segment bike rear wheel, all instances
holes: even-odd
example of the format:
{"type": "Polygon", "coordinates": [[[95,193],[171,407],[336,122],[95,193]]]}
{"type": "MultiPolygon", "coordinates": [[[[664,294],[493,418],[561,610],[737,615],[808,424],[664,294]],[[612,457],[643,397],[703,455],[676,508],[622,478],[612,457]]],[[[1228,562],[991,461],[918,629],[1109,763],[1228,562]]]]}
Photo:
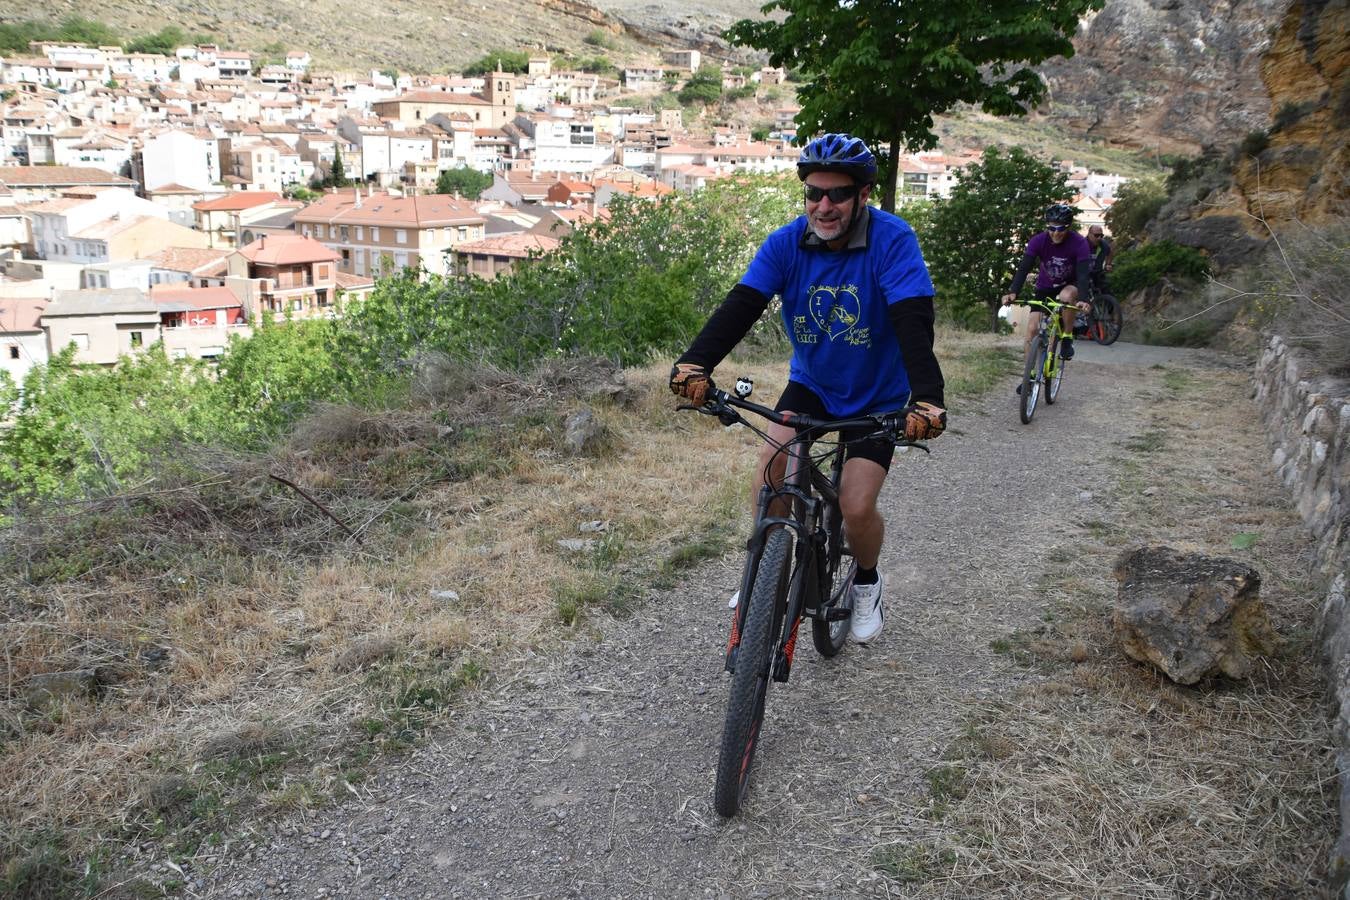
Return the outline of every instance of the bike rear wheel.
{"type": "MultiPolygon", "coordinates": [[[[827,616],[829,611],[840,610],[846,601],[845,595],[851,586],[856,569],[851,551],[845,544],[841,524],[834,521],[840,515],[836,506],[831,506],[827,509],[826,524],[827,544],[822,555],[821,563],[826,566],[828,594],[818,599],[822,605],[821,616],[827,616]]],[[[814,646],[820,655],[827,658],[835,656],[842,650],[847,640],[851,623],[848,617],[832,619],[824,618],[812,619],[812,634],[814,646]]]]}
{"type": "Polygon", "coordinates": [[[714,808],[723,817],[735,816],[743,802],[764,716],[775,638],[782,630],[792,557],[793,539],[790,530],[780,528],[768,537],[755,574],[744,626],[742,630],[724,723],[714,793],[714,808]]]}
{"type": "Polygon", "coordinates": [[[1040,337],[1033,341],[1027,351],[1019,399],[1019,409],[1021,421],[1025,425],[1031,422],[1040,396],[1041,382],[1046,350],[1044,338],[1040,337]]]}
{"type": "Polygon", "coordinates": [[[1097,325],[1098,329],[1097,342],[1103,345],[1109,345],[1113,343],[1119,338],[1123,325],[1123,312],[1119,303],[1111,294],[1101,294],[1098,299],[1099,312],[1097,325]]]}
{"type": "Polygon", "coordinates": [[[1060,341],[1055,341],[1050,348],[1047,362],[1049,371],[1046,372],[1045,399],[1047,404],[1052,404],[1057,401],[1066,367],[1066,361],[1058,357],[1060,350],[1060,341]]]}

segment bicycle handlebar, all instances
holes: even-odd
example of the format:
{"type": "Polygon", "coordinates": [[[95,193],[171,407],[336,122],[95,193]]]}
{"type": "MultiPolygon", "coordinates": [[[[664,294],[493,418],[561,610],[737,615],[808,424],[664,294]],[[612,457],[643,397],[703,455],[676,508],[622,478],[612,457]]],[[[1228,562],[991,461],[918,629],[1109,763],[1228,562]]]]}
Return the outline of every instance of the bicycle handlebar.
{"type": "Polygon", "coordinates": [[[896,444],[902,446],[918,446],[925,449],[924,445],[903,439],[906,417],[916,407],[909,405],[893,413],[850,417],[845,419],[821,419],[801,414],[787,414],[753,402],[719,388],[713,387],[703,405],[681,404],[677,408],[683,410],[693,410],[703,414],[717,416],[725,426],[745,421],[738,408],[754,413],[774,423],[794,428],[800,433],[835,431],[852,428],[874,428],[889,435],[896,444]]]}

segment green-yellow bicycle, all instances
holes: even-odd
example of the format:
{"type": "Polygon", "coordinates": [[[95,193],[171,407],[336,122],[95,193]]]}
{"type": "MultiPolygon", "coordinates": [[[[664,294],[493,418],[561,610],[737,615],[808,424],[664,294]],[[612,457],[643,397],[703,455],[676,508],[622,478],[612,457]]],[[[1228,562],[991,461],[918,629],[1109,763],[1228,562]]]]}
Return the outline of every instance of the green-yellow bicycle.
{"type": "Polygon", "coordinates": [[[1061,343],[1068,334],[1063,330],[1060,311],[1067,307],[1077,309],[1076,304],[1067,304],[1051,299],[1032,299],[1024,301],[1014,301],[1019,305],[1031,307],[1042,313],[1037,334],[1033,336],[1026,353],[1022,382],[1018,390],[1020,418],[1023,424],[1029,424],[1043,395],[1047,404],[1053,404],[1058,398],[1065,372],[1066,362],[1060,356],[1061,343]]]}

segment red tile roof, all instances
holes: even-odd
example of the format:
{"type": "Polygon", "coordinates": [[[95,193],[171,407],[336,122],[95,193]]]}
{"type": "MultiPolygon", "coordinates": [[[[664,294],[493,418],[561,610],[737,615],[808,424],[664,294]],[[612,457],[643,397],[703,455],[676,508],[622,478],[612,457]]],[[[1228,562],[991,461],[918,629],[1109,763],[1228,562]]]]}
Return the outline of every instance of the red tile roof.
{"type": "Polygon", "coordinates": [[[423,228],[455,224],[481,224],[485,221],[468,200],[456,200],[453,196],[438,194],[396,197],[384,192],[377,192],[362,196],[357,207],[355,193],[343,191],[329,194],[297,213],[294,221],[346,224],[357,224],[394,227],[423,228]]]}
{"type": "Polygon", "coordinates": [[[221,286],[203,288],[173,285],[158,285],[150,288],[150,299],[158,305],[180,309],[228,309],[242,307],[242,301],[228,288],[221,286]]]}
{"type": "Polygon", "coordinates": [[[549,252],[556,249],[560,243],[559,239],[527,232],[522,232],[491,237],[455,245],[453,249],[456,254],[469,254],[526,259],[532,251],[549,252]]]}
{"type": "Polygon", "coordinates": [[[193,209],[201,211],[238,211],[275,202],[281,200],[281,195],[275,192],[265,191],[240,191],[228,193],[224,196],[211,200],[197,202],[193,204],[193,209]]]}
{"type": "Polygon", "coordinates": [[[0,183],[12,186],[51,186],[81,184],[91,184],[129,186],[135,184],[132,180],[112,174],[104,170],[92,167],[54,166],[0,166],[0,183]]]}
{"type": "Polygon", "coordinates": [[[290,265],[304,263],[335,261],[341,258],[337,253],[316,240],[300,235],[277,234],[264,236],[236,251],[251,262],[266,265],[290,265]]]}
{"type": "Polygon", "coordinates": [[[48,297],[5,297],[0,299],[0,332],[38,332],[42,330],[39,321],[49,302],[48,297]]]}

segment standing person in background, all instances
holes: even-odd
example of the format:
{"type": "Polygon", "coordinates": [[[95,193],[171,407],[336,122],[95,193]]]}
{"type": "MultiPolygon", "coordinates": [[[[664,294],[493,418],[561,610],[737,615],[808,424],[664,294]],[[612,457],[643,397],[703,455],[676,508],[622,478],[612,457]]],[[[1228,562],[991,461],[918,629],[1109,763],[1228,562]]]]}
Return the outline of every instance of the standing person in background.
{"type": "MultiPolygon", "coordinates": [[[[796,165],[804,194],[804,215],[772,233],[761,245],[747,271],[671,370],[671,391],[699,406],[712,388],[711,372],[751,329],[775,295],[781,297],[783,322],[793,347],[789,381],[775,409],[824,419],[891,413],[914,404],[906,419],[906,440],[937,438],[946,427],[942,374],[934,352],[934,290],[913,229],[903,219],[866,205],[877,176],[877,161],[862,141],[845,134],[826,134],[806,144],[796,165]]],[[[883,629],[883,580],[877,570],[885,527],[876,502],[895,450],[891,440],[843,431],[848,444],[839,499],[847,538],[858,567],[851,593],[851,636],[862,643],[872,639],[883,629]]],[[[755,471],[754,499],[769,477],[781,484],[786,460],[775,449],[796,434],[789,426],[772,425],[755,471]]]]}
{"type": "MultiPolygon", "coordinates": [[[[1038,299],[1054,299],[1072,306],[1061,310],[1061,320],[1066,336],[1061,343],[1061,357],[1068,361],[1074,357],[1073,339],[1074,311],[1071,307],[1076,304],[1079,309],[1088,310],[1088,283],[1092,259],[1091,250],[1086,239],[1071,229],[1074,209],[1066,204],[1056,203],[1047,208],[1045,216],[1045,230],[1031,237],[1008,293],[1001,298],[1004,306],[1010,305],[1016,300],[1033,265],[1039,264],[1034,295],[1038,299]]],[[[1039,330],[1041,312],[1033,308],[1030,312],[1024,340],[1024,353],[1029,348],[1032,337],[1039,330]]]]}

